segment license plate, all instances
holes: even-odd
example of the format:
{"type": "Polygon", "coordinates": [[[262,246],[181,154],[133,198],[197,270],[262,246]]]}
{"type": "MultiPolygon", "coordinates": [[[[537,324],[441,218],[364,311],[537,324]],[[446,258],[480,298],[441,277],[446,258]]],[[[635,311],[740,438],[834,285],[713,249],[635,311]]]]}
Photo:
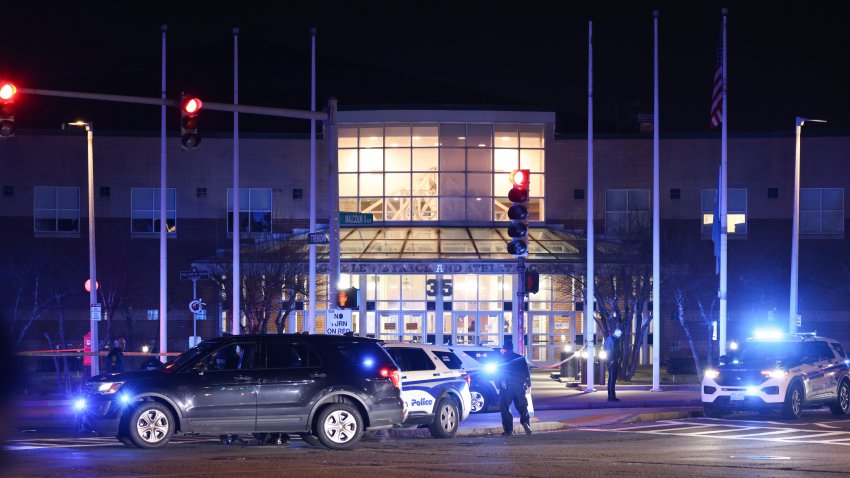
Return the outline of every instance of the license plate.
{"type": "Polygon", "coordinates": [[[746,398],[744,392],[732,392],[731,395],[730,400],[735,401],[742,401],[746,398]]]}

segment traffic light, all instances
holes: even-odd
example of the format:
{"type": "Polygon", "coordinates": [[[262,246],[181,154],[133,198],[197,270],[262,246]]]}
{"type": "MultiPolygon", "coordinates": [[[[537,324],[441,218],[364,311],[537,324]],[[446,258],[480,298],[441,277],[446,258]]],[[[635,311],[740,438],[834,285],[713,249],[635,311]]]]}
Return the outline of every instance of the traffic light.
{"type": "Polygon", "coordinates": [[[0,82],[0,137],[12,137],[15,133],[15,129],[14,118],[15,114],[14,107],[14,99],[16,92],[16,88],[14,84],[7,82],[0,82]]]}
{"type": "Polygon", "coordinates": [[[181,98],[180,106],[181,110],[181,144],[184,149],[192,149],[198,146],[201,140],[201,137],[198,132],[198,113],[202,106],[201,99],[183,94],[181,98]]]}
{"type": "Polygon", "coordinates": [[[515,256],[523,256],[527,255],[528,211],[529,187],[529,170],[525,169],[518,169],[510,173],[509,178],[512,184],[512,188],[509,192],[508,197],[512,204],[508,211],[508,216],[511,221],[507,231],[512,240],[508,244],[507,249],[509,253],[515,256]]]}
{"type": "Polygon", "coordinates": [[[537,293],[539,290],[539,271],[528,269],[525,274],[526,285],[525,289],[527,293],[537,293]]]}
{"type": "Polygon", "coordinates": [[[340,289],[337,294],[337,299],[336,304],[337,308],[342,309],[358,309],[358,298],[359,292],[357,288],[352,287],[345,289],[340,289]]]}

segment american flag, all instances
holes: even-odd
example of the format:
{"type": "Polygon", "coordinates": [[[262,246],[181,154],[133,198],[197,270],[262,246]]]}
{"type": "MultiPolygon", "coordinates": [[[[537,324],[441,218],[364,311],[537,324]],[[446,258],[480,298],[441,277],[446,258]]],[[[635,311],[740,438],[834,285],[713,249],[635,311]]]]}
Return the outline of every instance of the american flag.
{"type": "Polygon", "coordinates": [[[711,123],[712,127],[716,127],[722,123],[722,79],[723,73],[722,52],[722,44],[717,48],[716,68],[714,78],[714,84],[712,97],[711,118],[711,123]]]}

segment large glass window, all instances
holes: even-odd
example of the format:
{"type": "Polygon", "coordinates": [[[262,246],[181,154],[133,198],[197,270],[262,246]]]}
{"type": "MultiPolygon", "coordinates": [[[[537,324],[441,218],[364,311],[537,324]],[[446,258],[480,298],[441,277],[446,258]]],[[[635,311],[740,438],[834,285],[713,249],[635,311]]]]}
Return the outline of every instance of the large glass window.
{"type": "MultiPolygon", "coordinates": [[[[747,189],[727,189],[727,234],[741,236],[747,234],[747,189]]],[[[717,193],[717,189],[707,189],[701,191],[702,235],[705,236],[710,236],[714,219],[715,202],[717,193]]]]}
{"type": "Polygon", "coordinates": [[[41,232],[78,233],[80,230],[79,226],[80,216],[80,192],[78,187],[66,187],[36,186],[34,190],[34,232],[41,232]]]}
{"type": "MultiPolygon", "coordinates": [[[[160,233],[160,188],[131,188],[131,232],[136,233],[160,233]]],[[[166,231],[170,234],[176,233],[176,188],[166,188],[166,231]]]]}
{"type": "Polygon", "coordinates": [[[339,130],[339,211],[371,213],[375,221],[455,221],[480,222],[507,221],[507,210],[510,206],[505,197],[510,187],[506,174],[518,168],[530,169],[532,173],[529,206],[530,221],[544,221],[544,125],[535,124],[448,123],[434,124],[387,123],[382,125],[342,125],[339,130]]]}
{"type": "Polygon", "coordinates": [[[612,189],[605,192],[605,230],[608,235],[621,235],[639,232],[647,229],[649,225],[649,189],[612,189]]]}
{"type": "Polygon", "coordinates": [[[800,188],[800,234],[817,235],[844,235],[844,188],[800,188]]]}
{"type": "MultiPolygon", "coordinates": [[[[260,188],[247,188],[238,190],[240,194],[239,199],[239,231],[242,233],[268,233],[272,232],[272,190],[260,188]]],[[[233,189],[228,187],[227,192],[228,222],[228,232],[232,233],[233,227],[232,223],[233,219],[233,189]]]]}

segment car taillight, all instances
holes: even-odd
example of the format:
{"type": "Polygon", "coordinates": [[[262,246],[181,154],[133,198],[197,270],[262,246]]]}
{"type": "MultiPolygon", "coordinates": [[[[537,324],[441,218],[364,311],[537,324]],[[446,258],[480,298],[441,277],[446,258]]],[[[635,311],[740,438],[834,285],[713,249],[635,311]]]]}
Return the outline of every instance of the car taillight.
{"type": "Polygon", "coordinates": [[[401,383],[400,374],[399,370],[388,368],[389,367],[384,367],[379,370],[379,375],[384,378],[389,378],[395,388],[400,388],[401,383]]]}

